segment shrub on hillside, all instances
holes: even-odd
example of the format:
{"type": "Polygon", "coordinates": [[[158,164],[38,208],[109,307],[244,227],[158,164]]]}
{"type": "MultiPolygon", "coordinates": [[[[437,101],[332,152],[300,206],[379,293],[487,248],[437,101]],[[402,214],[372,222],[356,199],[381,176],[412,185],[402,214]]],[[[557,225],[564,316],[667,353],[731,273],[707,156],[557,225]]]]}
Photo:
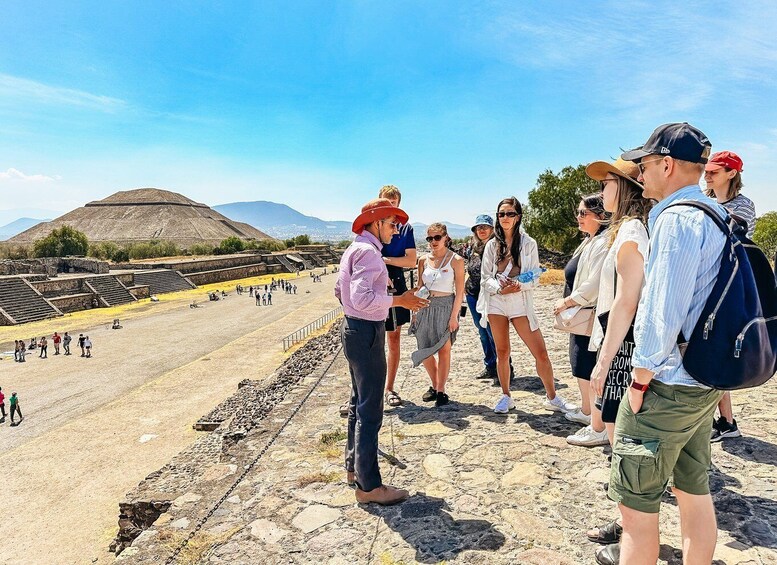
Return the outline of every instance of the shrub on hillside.
{"type": "Polygon", "coordinates": [[[245,248],[245,242],[237,236],[230,236],[222,241],[219,245],[220,254],[228,254],[242,252],[245,248]]]}
{"type": "Polygon", "coordinates": [[[777,211],[768,212],[757,219],[753,236],[753,240],[764,252],[770,260],[774,259],[777,248],[777,211]]]}
{"type": "Polygon", "coordinates": [[[47,236],[34,242],[33,249],[33,255],[36,257],[61,257],[74,255],[79,256],[86,255],[89,247],[89,243],[85,234],[67,225],[54,230],[47,236]]]}
{"type": "Polygon", "coordinates": [[[214,251],[214,247],[212,245],[201,243],[197,244],[193,244],[187,249],[187,253],[191,255],[212,255],[214,251]]]}
{"type": "Polygon", "coordinates": [[[0,245],[0,259],[6,259],[15,260],[28,259],[33,257],[33,250],[31,246],[4,243],[0,245]]]}

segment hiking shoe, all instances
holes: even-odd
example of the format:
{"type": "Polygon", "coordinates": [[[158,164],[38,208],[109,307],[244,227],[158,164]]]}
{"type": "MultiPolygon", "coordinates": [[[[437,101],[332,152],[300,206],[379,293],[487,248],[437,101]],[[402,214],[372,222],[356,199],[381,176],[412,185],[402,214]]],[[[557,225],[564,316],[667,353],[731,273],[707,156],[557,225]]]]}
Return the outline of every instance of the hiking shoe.
{"type": "Polygon", "coordinates": [[[494,413],[501,414],[507,414],[509,410],[515,408],[515,404],[511,396],[506,395],[502,395],[502,396],[493,409],[494,413]]]}
{"type": "Polygon", "coordinates": [[[435,402],[435,406],[438,407],[446,405],[449,403],[449,397],[446,393],[442,392],[437,392],[436,395],[435,402]]]}
{"type": "Polygon", "coordinates": [[[383,485],[370,491],[364,491],[357,488],[355,495],[357,502],[361,504],[376,503],[382,505],[392,505],[400,502],[408,498],[409,494],[407,490],[397,488],[387,485],[383,485]]]}
{"type": "Polygon", "coordinates": [[[609,441],[606,430],[599,432],[594,431],[591,425],[589,425],[582,428],[574,434],[567,437],[566,440],[570,445],[590,447],[608,445],[609,441]]]}
{"type": "Polygon", "coordinates": [[[496,376],[496,368],[492,369],[487,367],[484,367],[482,371],[478,374],[477,378],[480,379],[495,378],[496,376]]]}
{"type": "Polygon", "coordinates": [[[437,397],[437,392],[433,387],[429,387],[429,389],[423,394],[422,399],[424,402],[428,402],[435,401],[437,397]]]}
{"type": "Polygon", "coordinates": [[[543,404],[543,408],[550,411],[568,413],[579,410],[577,406],[567,402],[561,395],[557,394],[553,400],[546,398],[543,404]]]}
{"type": "Polygon", "coordinates": [[[591,415],[585,415],[580,409],[575,411],[565,413],[565,418],[570,421],[582,424],[588,426],[591,422],[591,415]]]}
{"type": "Polygon", "coordinates": [[[741,437],[741,433],[739,430],[735,418],[731,424],[722,416],[717,420],[713,420],[713,426],[711,434],[711,442],[719,442],[726,438],[734,438],[741,437]]]}

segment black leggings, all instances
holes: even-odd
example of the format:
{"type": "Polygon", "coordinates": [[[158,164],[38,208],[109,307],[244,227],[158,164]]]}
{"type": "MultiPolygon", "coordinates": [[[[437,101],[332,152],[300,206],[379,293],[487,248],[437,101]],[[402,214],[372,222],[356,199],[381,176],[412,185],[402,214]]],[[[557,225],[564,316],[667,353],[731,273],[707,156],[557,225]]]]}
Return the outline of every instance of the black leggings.
{"type": "Polygon", "coordinates": [[[19,419],[23,419],[23,417],[22,413],[18,404],[13,404],[15,405],[11,405],[10,416],[11,422],[12,420],[13,423],[15,414],[18,413],[19,419]]]}

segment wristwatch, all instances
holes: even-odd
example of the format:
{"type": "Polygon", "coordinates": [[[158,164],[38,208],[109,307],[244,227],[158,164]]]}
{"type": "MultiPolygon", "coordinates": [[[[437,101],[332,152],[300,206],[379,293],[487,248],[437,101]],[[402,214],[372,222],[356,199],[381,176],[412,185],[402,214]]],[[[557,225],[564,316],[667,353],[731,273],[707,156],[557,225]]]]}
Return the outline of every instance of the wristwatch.
{"type": "Polygon", "coordinates": [[[631,384],[630,387],[643,393],[647,391],[649,387],[649,384],[641,384],[634,380],[631,384]]]}

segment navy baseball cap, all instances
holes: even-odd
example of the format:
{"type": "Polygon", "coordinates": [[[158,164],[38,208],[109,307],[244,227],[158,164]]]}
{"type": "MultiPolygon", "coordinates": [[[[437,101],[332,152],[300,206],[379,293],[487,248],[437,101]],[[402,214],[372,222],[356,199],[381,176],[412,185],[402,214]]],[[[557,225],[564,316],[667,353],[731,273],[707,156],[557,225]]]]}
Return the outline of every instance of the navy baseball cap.
{"type": "Polygon", "coordinates": [[[695,163],[706,164],[711,152],[711,143],[705,134],[698,129],[686,122],[665,124],[658,127],[651,135],[644,145],[622,154],[622,160],[637,162],[649,155],[669,156],[677,159],[695,163]]]}

